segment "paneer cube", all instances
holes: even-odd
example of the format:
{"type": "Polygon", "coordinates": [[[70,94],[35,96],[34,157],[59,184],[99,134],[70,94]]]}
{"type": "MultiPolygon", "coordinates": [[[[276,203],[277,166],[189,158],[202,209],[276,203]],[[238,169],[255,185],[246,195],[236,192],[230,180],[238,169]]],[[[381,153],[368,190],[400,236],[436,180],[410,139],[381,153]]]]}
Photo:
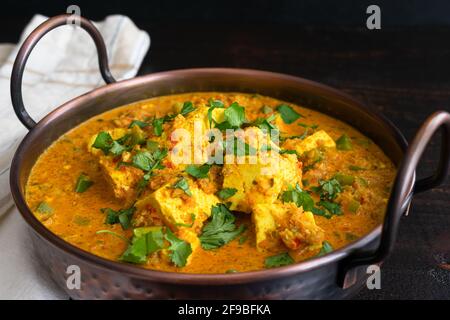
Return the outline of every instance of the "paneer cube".
{"type": "Polygon", "coordinates": [[[264,203],[271,204],[277,199],[281,191],[286,189],[290,186],[294,186],[298,183],[301,183],[301,172],[296,155],[290,154],[285,154],[281,155],[275,152],[269,152],[266,161],[258,158],[256,163],[247,163],[251,161],[247,156],[244,164],[232,163],[223,165],[224,188],[233,188],[237,190],[235,194],[226,200],[231,202],[230,209],[248,213],[251,213],[251,209],[254,204],[264,203]]]}
{"type": "MultiPolygon", "coordinates": [[[[143,174],[142,170],[129,166],[123,166],[119,168],[117,166],[118,161],[125,161],[130,155],[128,152],[124,152],[119,158],[104,154],[102,150],[98,149],[92,147],[97,135],[94,135],[88,142],[87,146],[90,153],[97,157],[100,167],[107,182],[111,187],[116,198],[131,201],[136,194],[136,190],[135,187],[137,183],[141,178],[143,174]]],[[[108,132],[114,140],[121,138],[130,131],[126,129],[119,128],[108,131],[108,132]]]]}
{"type": "Polygon", "coordinates": [[[261,203],[253,206],[252,220],[255,226],[256,244],[258,250],[263,251],[270,251],[280,243],[279,238],[277,231],[277,226],[274,218],[272,212],[279,208],[274,204],[267,204],[261,203]]]}
{"type": "Polygon", "coordinates": [[[315,133],[307,137],[303,140],[297,139],[287,139],[283,145],[284,148],[295,150],[297,154],[301,155],[308,151],[318,148],[322,147],[331,148],[336,148],[335,142],[324,130],[320,130],[315,133]]]}
{"type": "MultiPolygon", "coordinates": [[[[190,179],[186,178],[188,181],[190,191],[192,195],[191,197],[186,196],[178,197],[174,195],[173,183],[169,183],[163,186],[148,196],[136,202],[135,206],[136,208],[135,219],[142,220],[141,217],[149,217],[149,224],[157,223],[166,225],[180,238],[190,243],[193,254],[200,246],[200,241],[197,235],[201,230],[205,221],[211,216],[211,207],[221,202],[215,195],[205,193],[190,179]]],[[[193,255],[188,258],[189,263],[193,255]]]]}
{"type": "Polygon", "coordinates": [[[324,236],[324,231],[316,225],[314,217],[311,212],[305,212],[302,208],[298,208],[294,203],[274,203],[272,204],[257,204],[252,207],[253,213],[252,218],[255,225],[256,237],[256,243],[258,250],[263,251],[271,250],[275,244],[284,243],[285,246],[293,250],[307,248],[313,248],[320,247],[324,236]]]}
{"type": "Polygon", "coordinates": [[[139,215],[140,211],[151,210],[155,210],[163,224],[170,227],[175,232],[181,228],[186,228],[197,231],[201,229],[205,220],[207,220],[211,213],[211,207],[221,201],[213,194],[208,194],[203,191],[189,178],[185,178],[188,182],[190,191],[192,196],[182,195],[184,196],[177,196],[173,194],[181,190],[173,188],[173,183],[171,182],[164,185],[149,195],[137,201],[135,205],[137,209],[136,214],[139,215]]]}
{"type": "Polygon", "coordinates": [[[178,169],[182,170],[189,164],[204,164],[208,159],[206,150],[209,144],[207,133],[209,126],[207,117],[208,109],[207,107],[197,107],[197,109],[189,113],[186,117],[180,114],[175,117],[168,136],[173,146],[170,153],[170,160],[178,169]]]}

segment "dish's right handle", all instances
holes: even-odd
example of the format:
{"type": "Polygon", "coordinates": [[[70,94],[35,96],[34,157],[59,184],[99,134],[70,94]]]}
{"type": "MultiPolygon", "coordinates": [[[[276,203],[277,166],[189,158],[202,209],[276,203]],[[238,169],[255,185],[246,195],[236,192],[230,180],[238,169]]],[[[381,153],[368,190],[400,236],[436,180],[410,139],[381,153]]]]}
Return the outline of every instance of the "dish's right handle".
{"type": "Polygon", "coordinates": [[[342,263],[338,275],[338,284],[344,289],[353,285],[356,281],[356,274],[353,269],[358,266],[376,264],[381,262],[389,255],[393,248],[395,243],[399,222],[402,215],[406,212],[414,193],[422,192],[435,187],[444,181],[448,173],[450,165],[450,113],[443,111],[437,111],[427,118],[427,119],[416,134],[412,142],[409,146],[401,163],[396,177],[387,207],[387,214],[384,220],[380,243],[379,247],[373,252],[359,252],[349,256],[342,263]],[[411,184],[419,161],[431,138],[442,127],[442,141],[439,164],[436,173],[429,177],[417,181],[411,192],[411,184]]]}
{"type": "MultiPolygon", "coordinates": [[[[73,23],[73,16],[69,14],[65,14],[50,18],[44,22],[31,32],[22,45],[19,50],[12,69],[11,80],[11,97],[14,110],[19,119],[28,129],[32,129],[37,124],[30,116],[26,110],[23,102],[22,91],[22,82],[23,74],[27,60],[33,49],[40,39],[51,30],[61,26],[73,23]]],[[[101,74],[105,82],[109,84],[116,81],[110,71],[108,64],[108,59],[106,47],[102,37],[100,33],[93,23],[87,19],[80,16],[76,17],[80,27],[87,31],[93,40],[97,49],[99,66],[101,74]]]]}

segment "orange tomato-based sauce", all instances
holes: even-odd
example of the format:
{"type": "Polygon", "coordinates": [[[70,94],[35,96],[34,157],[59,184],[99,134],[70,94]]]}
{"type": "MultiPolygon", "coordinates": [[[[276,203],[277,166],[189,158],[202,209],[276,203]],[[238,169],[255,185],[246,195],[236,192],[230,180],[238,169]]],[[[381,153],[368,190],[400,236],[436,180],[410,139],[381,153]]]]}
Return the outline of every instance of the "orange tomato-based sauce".
{"type": "MultiPolygon", "coordinates": [[[[158,97],[117,108],[92,118],[63,135],[41,155],[33,168],[26,186],[26,201],[37,217],[46,227],[58,236],[75,246],[104,258],[117,261],[127,247],[127,243],[121,239],[108,233],[97,234],[97,231],[107,229],[130,239],[133,231],[123,229],[119,224],[105,225],[105,215],[99,209],[104,208],[120,209],[124,207],[123,200],[115,198],[111,188],[105,180],[96,158],[87,151],[86,145],[89,138],[101,131],[110,130],[122,125],[123,119],[142,119],[149,116],[160,117],[171,111],[174,104],[190,101],[195,105],[207,105],[210,98],[219,99],[227,106],[236,101],[245,108],[246,118],[251,121],[259,117],[267,117],[261,110],[264,105],[274,109],[283,102],[269,97],[240,93],[227,93],[205,92],[158,97]],[[80,174],[85,173],[94,184],[85,192],[77,193],[73,189],[80,174]],[[52,214],[43,214],[36,211],[37,206],[44,201],[52,208],[52,214]]],[[[306,125],[312,126],[316,125],[335,140],[345,134],[351,139],[353,149],[346,151],[337,150],[327,153],[326,157],[303,174],[302,180],[310,186],[317,186],[320,179],[329,179],[338,172],[353,176],[358,182],[357,191],[360,204],[357,210],[348,210],[345,199],[341,202],[343,214],[333,216],[329,219],[316,215],[315,220],[318,226],[324,230],[325,239],[335,250],[365,235],[382,222],[391,185],[395,175],[395,168],[393,164],[378,146],[358,131],[343,122],[321,113],[289,103],[302,117],[293,124],[287,124],[277,120],[278,126],[283,135],[300,135],[304,133],[306,125]]],[[[159,270],[192,273],[224,273],[228,270],[243,271],[263,269],[265,259],[275,253],[257,250],[255,244],[255,233],[249,214],[236,213],[238,224],[244,223],[248,226],[245,232],[229,243],[217,249],[210,250],[198,249],[187,266],[180,268],[157,256],[151,258],[141,267],[159,270]]],[[[313,256],[318,252],[290,251],[291,255],[297,262],[313,256]]],[[[317,202],[317,195],[311,194],[317,202]]]]}

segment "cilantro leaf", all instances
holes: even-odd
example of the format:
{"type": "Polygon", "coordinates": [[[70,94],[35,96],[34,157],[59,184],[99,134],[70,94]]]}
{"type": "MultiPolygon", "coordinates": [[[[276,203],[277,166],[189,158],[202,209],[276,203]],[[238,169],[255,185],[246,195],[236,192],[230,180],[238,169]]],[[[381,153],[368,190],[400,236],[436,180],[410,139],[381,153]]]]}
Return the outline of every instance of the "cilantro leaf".
{"type": "Polygon", "coordinates": [[[218,248],[230,242],[245,230],[245,226],[243,225],[239,226],[239,228],[236,228],[235,221],[235,217],[224,204],[219,204],[211,208],[211,218],[210,222],[205,225],[199,238],[201,242],[203,249],[208,250],[218,248]]]}
{"type": "Polygon", "coordinates": [[[134,140],[133,140],[131,135],[127,134],[117,140],[113,140],[111,136],[108,132],[103,131],[98,133],[94,142],[92,146],[94,148],[101,149],[106,156],[109,152],[110,153],[115,156],[117,156],[121,154],[125,151],[132,148],[136,144],[134,140]]]}
{"type": "Polygon", "coordinates": [[[187,102],[184,102],[183,106],[180,112],[180,114],[184,116],[193,111],[196,109],[193,104],[193,103],[189,101],[185,101],[187,102]]]}
{"type": "Polygon", "coordinates": [[[264,132],[269,135],[273,138],[272,136],[275,135],[279,136],[279,130],[278,128],[275,124],[271,123],[275,120],[276,116],[274,114],[267,118],[258,118],[252,122],[246,125],[249,126],[254,126],[259,128],[264,132]]]}
{"type": "Polygon", "coordinates": [[[287,265],[292,264],[295,262],[290,255],[286,252],[274,256],[268,257],[265,260],[265,267],[267,268],[271,268],[283,266],[287,265]]]}
{"type": "Polygon", "coordinates": [[[78,177],[75,188],[75,192],[80,193],[82,193],[86,191],[89,187],[93,185],[93,181],[90,180],[88,176],[82,173],[78,177]]]}
{"type": "Polygon", "coordinates": [[[101,211],[106,214],[106,216],[105,223],[108,224],[112,225],[117,223],[121,223],[122,229],[128,229],[131,225],[131,219],[136,209],[133,205],[132,207],[130,207],[125,209],[121,209],[117,211],[110,208],[102,208],[101,211]]]}
{"type": "Polygon", "coordinates": [[[209,108],[207,113],[207,117],[209,122],[209,126],[211,127],[213,121],[212,114],[213,110],[217,108],[224,108],[224,106],[223,101],[210,99],[209,102],[209,108]]]}
{"type": "Polygon", "coordinates": [[[164,238],[163,233],[161,227],[141,227],[133,230],[134,235],[133,236],[131,243],[123,254],[119,259],[126,262],[141,264],[146,263],[148,255],[159,250],[164,248],[164,238]]]}
{"type": "Polygon", "coordinates": [[[99,149],[103,151],[105,155],[108,153],[111,148],[113,144],[113,140],[111,136],[108,132],[103,131],[99,133],[98,133],[94,142],[92,145],[92,147],[99,149]]]}
{"type": "Polygon", "coordinates": [[[314,208],[314,202],[312,198],[308,192],[304,191],[300,188],[299,184],[296,184],[295,190],[291,187],[290,186],[289,190],[282,193],[281,198],[284,202],[294,202],[298,207],[302,207],[306,211],[312,211],[314,208]]]}
{"type": "Polygon", "coordinates": [[[215,122],[212,118],[212,109],[219,108],[223,107],[223,104],[217,103],[209,108],[208,113],[208,117],[210,124],[214,121],[216,128],[222,131],[228,129],[238,128],[242,126],[246,122],[245,117],[245,108],[241,106],[236,102],[233,102],[229,107],[225,109],[224,114],[224,121],[220,123],[215,122]]]}
{"type": "Polygon", "coordinates": [[[192,195],[191,190],[190,192],[188,181],[183,177],[182,177],[171,187],[176,188],[183,190],[185,194],[186,194],[191,197],[192,195]]]}
{"type": "MultiPolygon", "coordinates": [[[[170,114],[172,115],[167,115],[161,118],[155,118],[152,120],[153,132],[155,136],[161,136],[163,131],[163,124],[167,122],[171,121],[178,115],[176,114],[170,114]]],[[[183,106],[179,114],[180,114],[184,116],[193,111],[196,109],[192,103],[193,102],[187,101],[185,102],[184,102],[183,106]]]]}
{"type": "Polygon", "coordinates": [[[239,128],[245,121],[245,108],[241,106],[236,102],[233,102],[229,107],[225,109],[224,114],[226,121],[234,128],[239,128]]]}
{"type": "Polygon", "coordinates": [[[290,106],[285,104],[282,104],[277,107],[277,111],[279,112],[282,119],[286,124],[290,124],[294,122],[302,116],[294,110],[290,106]]]}
{"type": "MultiPolygon", "coordinates": [[[[341,207],[339,204],[323,200],[322,200],[317,203],[317,204],[321,206],[327,210],[330,215],[341,215],[342,213],[341,207]]],[[[327,215],[326,217],[328,218],[327,215]]]]}
{"type": "Polygon", "coordinates": [[[204,164],[200,166],[194,165],[188,165],[185,170],[187,173],[194,177],[199,179],[202,178],[207,178],[208,176],[209,171],[211,167],[212,166],[208,164],[204,164]]]}
{"type": "Polygon", "coordinates": [[[143,121],[137,120],[133,120],[130,124],[128,128],[134,128],[132,127],[137,126],[142,129],[150,125],[149,123],[143,121]]]}
{"type": "Polygon", "coordinates": [[[186,265],[188,258],[192,252],[191,244],[185,241],[178,238],[167,228],[165,238],[171,244],[168,248],[169,252],[169,256],[176,267],[182,267],[186,265]]]}
{"type": "Polygon", "coordinates": [[[153,131],[155,136],[161,136],[163,131],[163,125],[165,121],[165,119],[163,118],[156,118],[152,120],[153,131]]]}
{"type": "Polygon", "coordinates": [[[146,151],[138,151],[132,158],[132,163],[135,167],[140,169],[144,171],[148,171],[151,169],[153,161],[152,157],[150,153],[146,151]]]}
{"type": "Polygon", "coordinates": [[[215,194],[222,200],[225,200],[233,196],[237,191],[237,189],[233,188],[224,188],[222,189],[215,194]]]}
{"type": "Polygon", "coordinates": [[[320,180],[319,182],[319,186],[311,188],[313,191],[319,194],[321,199],[324,200],[333,200],[337,197],[338,193],[342,192],[342,187],[338,180],[335,178],[333,178],[329,180],[320,180]]]}

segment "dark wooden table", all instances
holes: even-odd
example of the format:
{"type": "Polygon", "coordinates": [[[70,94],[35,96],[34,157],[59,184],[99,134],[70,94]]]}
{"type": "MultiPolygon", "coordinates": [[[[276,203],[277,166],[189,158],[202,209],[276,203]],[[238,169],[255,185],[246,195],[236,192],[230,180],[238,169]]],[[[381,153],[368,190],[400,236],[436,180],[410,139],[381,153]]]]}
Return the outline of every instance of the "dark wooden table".
{"type": "MultiPolygon", "coordinates": [[[[291,74],[321,82],[340,89],[363,101],[371,108],[380,111],[394,122],[409,140],[427,116],[435,110],[442,109],[450,110],[450,28],[431,27],[425,28],[386,28],[372,32],[364,28],[245,25],[241,24],[223,25],[219,23],[199,24],[186,23],[178,24],[173,20],[163,24],[137,23],[140,27],[148,31],[152,39],[151,48],[139,73],[144,74],[173,69],[196,67],[237,67],[261,69],[291,74]]],[[[444,185],[432,191],[418,195],[414,199],[410,215],[402,220],[395,251],[382,267],[381,290],[362,290],[357,299],[450,299],[450,270],[445,268],[450,262],[450,178],[444,185]]],[[[418,175],[432,174],[438,155],[439,139],[434,139],[423,159],[418,175]]],[[[9,22],[7,30],[0,31],[0,42],[16,40],[26,20],[9,22]]]]}

